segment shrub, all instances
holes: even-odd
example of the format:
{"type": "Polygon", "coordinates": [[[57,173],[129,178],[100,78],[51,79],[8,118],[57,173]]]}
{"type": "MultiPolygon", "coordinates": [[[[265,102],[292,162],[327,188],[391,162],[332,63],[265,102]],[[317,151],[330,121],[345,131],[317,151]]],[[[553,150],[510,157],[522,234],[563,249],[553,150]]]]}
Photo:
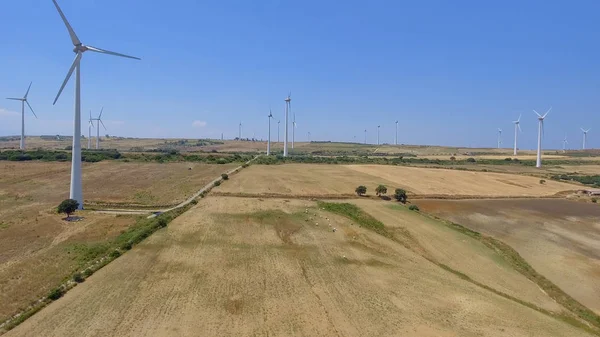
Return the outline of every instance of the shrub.
{"type": "Polygon", "coordinates": [[[504,160],[508,162],[512,161],[512,159],[508,157],[504,159],[504,160]]]}
{"type": "Polygon", "coordinates": [[[228,180],[229,178],[228,174],[224,173],[222,174],[221,175],[222,179],[224,180],[228,180]]]}
{"type": "Polygon", "coordinates": [[[538,182],[541,184],[545,184],[546,182],[546,180],[542,179],[538,182]]]}
{"type": "Polygon", "coordinates": [[[221,181],[215,181],[214,184],[215,187],[217,187],[221,185],[221,181]]]}
{"type": "Polygon", "coordinates": [[[410,205],[409,208],[409,210],[414,211],[418,211],[420,210],[418,206],[416,205],[410,205]]]}
{"type": "Polygon", "coordinates": [[[115,258],[119,258],[117,257],[121,256],[121,254],[118,250],[114,250],[114,251],[110,253],[110,257],[114,259],[115,258]]]}
{"type": "Polygon", "coordinates": [[[456,157],[455,156],[451,156],[450,159],[451,161],[455,161],[456,159],[456,157]]]}
{"type": "Polygon", "coordinates": [[[50,292],[47,297],[48,299],[52,300],[56,300],[60,298],[64,295],[65,292],[63,288],[62,287],[58,287],[50,291],[50,292]]]}
{"type": "Polygon", "coordinates": [[[355,190],[355,193],[360,196],[364,195],[365,193],[366,195],[367,189],[365,186],[361,185],[362,186],[358,186],[355,190]]]}
{"type": "Polygon", "coordinates": [[[597,199],[596,198],[592,198],[591,201],[593,203],[597,203],[597,199]]]}
{"type": "Polygon", "coordinates": [[[396,189],[395,191],[394,198],[398,201],[404,203],[406,203],[407,199],[406,191],[402,189],[396,189]]]}
{"type": "Polygon", "coordinates": [[[199,202],[195,199],[194,198],[191,202],[192,205],[197,205],[198,203],[199,202]]]}
{"type": "Polygon", "coordinates": [[[159,217],[157,222],[157,226],[160,228],[163,228],[167,226],[168,225],[168,221],[163,217],[159,217]]]}
{"type": "Polygon", "coordinates": [[[78,272],[74,274],[72,278],[74,282],[80,283],[84,282],[84,279],[81,273],[78,272]]]}
{"type": "Polygon", "coordinates": [[[385,195],[387,192],[387,187],[383,185],[379,185],[376,189],[376,193],[378,196],[385,195]]]}
{"type": "Polygon", "coordinates": [[[473,163],[477,162],[476,161],[475,158],[474,158],[471,157],[467,159],[466,162],[473,163]]]}
{"type": "Polygon", "coordinates": [[[249,165],[246,163],[245,162],[242,166],[242,168],[247,168],[249,165]]]}

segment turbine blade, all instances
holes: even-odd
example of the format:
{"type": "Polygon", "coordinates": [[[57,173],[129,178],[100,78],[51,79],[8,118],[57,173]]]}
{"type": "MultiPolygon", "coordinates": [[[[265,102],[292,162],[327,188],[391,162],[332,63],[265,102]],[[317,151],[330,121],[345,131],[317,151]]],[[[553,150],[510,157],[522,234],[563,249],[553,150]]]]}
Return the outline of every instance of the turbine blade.
{"type": "Polygon", "coordinates": [[[18,98],[5,98],[8,100],[16,100],[21,101],[24,99],[18,98]]]}
{"type": "Polygon", "coordinates": [[[517,124],[517,126],[520,132],[522,132],[520,125],[520,124],[521,123],[517,124]]]}
{"type": "Polygon", "coordinates": [[[28,106],[33,114],[36,118],[36,119],[38,118],[31,106],[27,100],[25,100],[25,104],[26,102],[28,106]]]}
{"type": "Polygon", "coordinates": [[[100,120],[103,112],[103,108],[102,106],[101,111],[99,115],[98,120],[100,120]]]}
{"type": "Polygon", "coordinates": [[[27,99],[28,95],[29,92],[32,84],[32,82],[30,82],[30,84],[28,88],[24,97],[24,99],[27,99]]]}
{"type": "Polygon", "coordinates": [[[537,116],[541,118],[542,116],[535,110],[532,111],[537,115],[537,116]]]}
{"type": "Polygon", "coordinates": [[[56,0],[52,0],[61,17],[68,31],[73,44],[75,46],[81,45],[81,41],[78,38],[76,34],[66,18],[58,4],[56,0]]]}
{"type": "Polygon", "coordinates": [[[117,56],[134,59],[139,60],[141,60],[141,58],[136,57],[118,53],[102,49],[96,47],[88,46],[84,46],[89,50],[95,52],[112,55],[117,56]]]}
{"type": "Polygon", "coordinates": [[[586,133],[584,132],[587,132],[582,128],[580,128],[582,132],[586,133]]]}
{"type": "Polygon", "coordinates": [[[59,91],[53,103],[54,106],[71,76],[76,66],[78,66],[81,59],[81,53],[77,53],[76,57],[73,62],[71,67],[65,78],[59,91]]]}
{"type": "Polygon", "coordinates": [[[520,120],[522,116],[522,115],[521,113],[517,121],[518,122],[520,122],[520,120]]]}
{"type": "Polygon", "coordinates": [[[550,107],[546,113],[541,117],[544,118],[545,118],[552,109],[552,107],[550,107]]]}
{"type": "Polygon", "coordinates": [[[103,121],[99,119],[98,121],[101,123],[105,130],[107,130],[107,129],[103,122],[101,122],[103,121]]]}

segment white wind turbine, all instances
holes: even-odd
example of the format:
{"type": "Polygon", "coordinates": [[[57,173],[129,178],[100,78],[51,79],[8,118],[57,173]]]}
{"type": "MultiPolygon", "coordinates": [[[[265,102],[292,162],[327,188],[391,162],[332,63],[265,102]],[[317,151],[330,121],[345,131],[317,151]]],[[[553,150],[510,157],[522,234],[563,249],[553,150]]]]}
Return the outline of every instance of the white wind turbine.
{"type": "Polygon", "coordinates": [[[533,110],[534,112],[538,117],[539,124],[538,129],[538,139],[537,154],[536,167],[540,169],[542,165],[541,161],[542,143],[542,136],[544,129],[544,120],[550,111],[551,111],[552,107],[542,116],[537,111],[533,110]]]}
{"type": "MultiPolygon", "coordinates": [[[[99,133],[99,127],[101,123],[102,125],[106,131],[106,128],[101,119],[101,118],[103,111],[103,106],[99,115],[98,118],[91,120],[96,120],[97,122],[97,126],[96,124],[97,129],[96,146],[95,148],[98,149],[100,148],[99,142],[100,138],[99,133]]],[[[91,119],[91,114],[90,117],[91,119]]]]}
{"type": "Polygon", "coordinates": [[[267,152],[267,156],[271,155],[270,154],[271,148],[271,119],[273,119],[273,117],[271,109],[270,108],[270,113],[268,116],[268,141],[267,152]]]}
{"type": "Polygon", "coordinates": [[[55,104],[74,71],[75,71],[75,106],[74,127],[72,151],[72,160],[70,190],[70,199],[76,200],[79,204],[79,209],[83,209],[82,177],[81,172],[81,91],[80,75],[81,61],[83,53],[89,51],[116,56],[140,60],[139,58],[118,53],[90,46],[83,45],[79,39],[60,8],[56,0],[52,0],[67,29],[74,47],[73,52],[77,54],[53,103],[55,104]]]}
{"type": "Polygon", "coordinates": [[[310,144],[311,140],[311,132],[308,132],[308,141],[310,144]]]}
{"type": "Polygon", "coordinates": [[[290,92],[284,101],[286,102],[285,112],[284,143],[284,157],[288,157],[288,129],[289,111],[291,108],[291,92],[290,92]]]}
{"type": "Polygon", "coordinates": [[[94,126],[93,123],[92,112],[90,109],[90,113],[88,125],[88,143],[87,148],[88,150],[91,149],[91,131],[94,126]]]}
{"type": "Polygon", "coordinates": [[[566,133],[565,136],[563,140],[563,153],[566,153],[566,144],[568,144],[567,137],[566,133]]]}
{"type": "Polygon", "coordinates": [[[500,149],[502,142],[501,136],[502,132],[502,129],[498,128],[498,135],[497,144],[497,148],[500,149]]]}
{"type": "Polygon", "coordinates": [[[380,127],[382,126],[378,125],[377,128],[377,145],[380,145],[380,127]]]}
{"type": "Polygon", "coordinates": [[[238,137],[241,142],[242,138],[242,124],[240,121],[239,126],[239,135],[238,137]]]}
{"type": "Polygon", "coordinates": [[[585,150],[586,148],[587,137],[587,133],[591,130],[591,128],[587,130],[586,130],[582,128],[581,129],[583,133],[583,142],[582,149],[585,150]]]}
{"type": "Polygon", "coordinates": [[[398,145],[398,122],[399,124],[398,119],[395,123],[396,126],[395,131],[395,145],[398,145]]]}
{"type": "Polygon", "coordinates": [[[22,123],[20,143],[20,150],[25,150],[25,116],[24,118],[25,112],[25,104],[27,104],[33,114],[36,118],[37,120],[37,116],[29,103],[27,98],[32,84],[32,82],[31,82],[23,98],[6,98],[9,100],[14,100],[21,101],[21,111],[22,123]]]}
{"type": "Polygon", "coordinates": [[[366,146],[367,142],[367,129],[365,129],[364,132],[365,136],[364,139],[364,143],[366,146]]]}
{"type": "Polygon", "coordinates": [[[517,121],[513,121],[513,122],[515,125],[514,145],[514,150],[513,155],[516,156],[517,156],[517,148],[518,132],[522,132],[521,128],[520,127],[520,123],[521,113],[517,121]]]}

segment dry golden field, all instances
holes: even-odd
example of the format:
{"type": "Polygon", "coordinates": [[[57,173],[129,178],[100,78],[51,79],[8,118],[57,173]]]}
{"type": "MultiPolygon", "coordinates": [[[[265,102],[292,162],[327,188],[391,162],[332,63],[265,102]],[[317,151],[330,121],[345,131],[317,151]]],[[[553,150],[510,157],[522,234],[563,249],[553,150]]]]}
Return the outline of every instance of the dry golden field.
{"type": "Polygon", "coordinates": [[[388,193],[392,195],[394,188],[402,188],[413,194],[420,195],[502,197],[509,196],[550,196],[562,191],[575,190],[578,186],[549,180],[544,184],[540,184],[538,178],[528,176],[485,172],[478,172],[379,165],[329,165],[307,164],[286,164],[284,165],[255,165],[241,172],[234,180],[215,189],[216,192],[239,194],[318,196],[353,195],[356,187],[360,185],[366,185],[369,194],[374,194],[375,187],[382,183],[388,187],[388,193]]]}
{"type": "Polygon", "coordinates": [[[380,216],[393,235],[408,237],[406,231],[414,235],[411,242],[416,246],[409,247],[353,224],[346,218],[316,209],[313,202],[294,200],[209,197],[156,234],[95,274],[89,279],[5,335],[8,336],[277,336],[589,336],[586,332],[529,307],[463,279],[424,258],[444,258],[444,250],[451,251],[458,259],[472,259],[492,265],[478,271],[474,262],[457,262],[454,267],[491,286],[514,292],[522,301],[531,301],[550,310],[559,310],[543,294],[493,258],[493,253],[463,237],[444,232],[441,227],[405,211],[382,209],[379,204],[365,205],[374,215],[380,216]],[[432,240],[425,246],[418,248],[425,240],[432,240]],[[451,248],[438,248],[449,244],[451,248]]]}
{"type": "MultiPolygon", "coordinates": [[[[57,205],[68,197],[69,185],[70,163],[20,162],[0,162],[0,322],[41,297],[75,271],[85,250],[80,248],[101,244],[117,236],[136,221],[136,217],[96,214],[88,211],[78,212],[84,220],[66,223],[55,211],[57,205]]],[[[109,203],[131,203],[149,206],[179,203],[185,199],[235,164],[217,165],[173,163],[168,164],[107,162],[83,165],[83,184],[86,201],[109,203]]]]}
{"type": "Polygon", "coordinates": [[[482,233],[493,236],[511,245],[536,269],[570,295],[589,308],[600,314],[600,222],[600,206],[590,203],[582,203],[565,200],[537,200],[420,200],[416,202],[423,210],[469,227],[482,233]]]}

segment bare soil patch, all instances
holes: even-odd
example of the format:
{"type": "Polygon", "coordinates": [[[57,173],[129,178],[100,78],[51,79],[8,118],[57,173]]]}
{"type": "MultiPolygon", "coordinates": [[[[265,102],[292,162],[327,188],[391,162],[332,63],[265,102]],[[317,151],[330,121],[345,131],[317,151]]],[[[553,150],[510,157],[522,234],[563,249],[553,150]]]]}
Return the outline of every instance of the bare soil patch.
{"type": "Polygon", "coordinates": [[[600,313],[600,222],[600,205],[556,199],[539,199],[537,200],[465,200],[461,201],[437,200],[421,200],[415,201],[422,210],[450,220],[482,233],[493,236],[507,243],[519,252],[535,269],[577,300],[596,312],[600,313]]]}

